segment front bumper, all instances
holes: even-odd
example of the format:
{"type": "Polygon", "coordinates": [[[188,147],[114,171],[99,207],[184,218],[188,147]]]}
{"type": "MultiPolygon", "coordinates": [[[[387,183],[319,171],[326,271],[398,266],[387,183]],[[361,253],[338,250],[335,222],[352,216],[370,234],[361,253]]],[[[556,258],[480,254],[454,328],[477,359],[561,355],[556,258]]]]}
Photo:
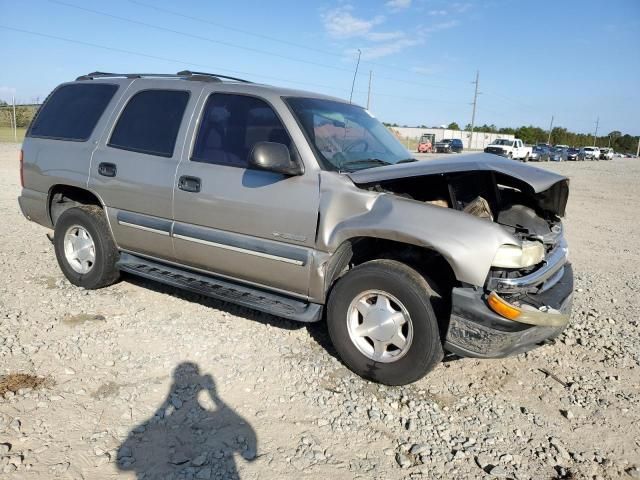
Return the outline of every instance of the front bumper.
{"type": "Polygon", "coordinates": [[[452,296],[452,310],[445,342],[445,349],[460,356],[480,358],[498,358],[520,353],[534,348],[559,335],[567,326],[571,312],[573,293],[573,273],[570,263],[565,263],[560,271],[562,276],[546,279],[554,282],[553,286],[546,289],[542,286],[539,293],[523,293],[522,302],[539,308],[539,317],[549,316],[549,325],[531,325],[502,317],[490,309],[486,302],[487,296],[482,289],[468,288],[454,288],[452,296]],[[553,313],[543,313],[545,310],[553,313]],[[562,322],[556,321],[562,317],[562,322]]]}

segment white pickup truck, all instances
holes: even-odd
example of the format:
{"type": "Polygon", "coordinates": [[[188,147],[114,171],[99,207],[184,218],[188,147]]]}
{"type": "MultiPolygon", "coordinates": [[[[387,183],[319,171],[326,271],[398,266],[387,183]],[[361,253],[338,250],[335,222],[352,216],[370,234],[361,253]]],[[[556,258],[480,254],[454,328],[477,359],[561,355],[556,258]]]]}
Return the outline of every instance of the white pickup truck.
{"type": "Polygon", "coordinates": [[[532,147],[523,145],[525,144],[519,139],[497,139],[487,146],[484,150],[485,153],[491,153],[526,162],[532,154],[532,147]]]}

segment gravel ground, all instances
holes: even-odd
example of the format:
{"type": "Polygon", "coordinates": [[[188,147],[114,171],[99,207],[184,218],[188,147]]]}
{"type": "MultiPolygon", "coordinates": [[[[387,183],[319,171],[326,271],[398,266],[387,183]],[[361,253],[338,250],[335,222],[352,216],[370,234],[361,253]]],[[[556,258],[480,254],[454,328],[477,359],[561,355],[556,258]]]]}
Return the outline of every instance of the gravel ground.
{"type": "Polygon", "coordinates": [[[62,276],[44,228],[24,220],[15,201],[19,193],[16,146],[0,144],[0,274],[0,375],[26,373],[45,379],[35,390],[28,387],[0,397],[0,478],[193,478],[292,479],[497,478],[640,478],[640,271],[640,193],[640,160],[540,165],[570,176],[572,188],[566,223],[577,285],[573,323],[556,343],[516,357],[497,360],[457,359],[440,364],[429,377],[403,388],[379,386],[354,376],[335,358],[323,324],[305,326],[130,277],[102,291],[85,291],[72,286],[62,276]]]}

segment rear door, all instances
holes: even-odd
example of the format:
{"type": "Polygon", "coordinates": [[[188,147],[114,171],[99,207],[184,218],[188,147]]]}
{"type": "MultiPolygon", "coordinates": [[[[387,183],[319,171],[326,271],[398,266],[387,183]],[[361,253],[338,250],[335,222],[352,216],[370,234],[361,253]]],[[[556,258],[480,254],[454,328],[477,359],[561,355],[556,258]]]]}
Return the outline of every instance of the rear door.
{"type": "Polygon", "coordinates": [[[174,242],[177,258],[181,263],[221,275],[301,296],[307,296],[312,249],[314,245],[319,203],[319,175],[309,168],[300,176],[287,176],[271,172],[248,169],[248,157],[256,142],[266,141],[285,144],[295,161],[302,162],[280,115],[289,115],[291,124],[295,122],[280,98],[270,99],[281,106],[278,111],[263,98],[244,94],[214,92],[202,100],[202,113],[198,124],[194,125],[195,141],[191,152],[179,165],[174,193],[174,242]]]}
{"type": "Polygon", "coordinates": [[[142,79],[135,81],[114,112],[111,127],[102,137],[92,159],[89,184],[100,196],[106,205],[110,223],[116,242],[121,249],[166,259],[174,259],[173,243],[171,237],[173,184],[190,117],[186,112],[192,111],[202,88],[199,84],[185,81],[164,82],[142,79]]]}

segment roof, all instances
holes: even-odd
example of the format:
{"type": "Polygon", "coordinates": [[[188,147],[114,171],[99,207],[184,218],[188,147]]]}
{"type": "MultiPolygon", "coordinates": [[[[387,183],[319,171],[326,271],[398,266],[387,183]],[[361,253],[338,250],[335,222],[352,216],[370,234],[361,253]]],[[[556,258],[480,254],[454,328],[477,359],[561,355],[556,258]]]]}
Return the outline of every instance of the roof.
{"type": "Polygon", "coordinates": [[[133,81],[140,79],[150,80],[159,83],[181,81],[191,81],[209,83],[213,83],[219,85],[233,85],[233,91],[251,94],[271,95],[298,97],[315,98],[347,103],[347,100],[318,93],[263,84],[254,83],[244,79],[220,74],[201,72],[197,72],[185,70],[172,74],[144,73],[122,73],[94,72],[77,77],[75,81],[86,81],[114,79],[121,79],[133,81]]]}

